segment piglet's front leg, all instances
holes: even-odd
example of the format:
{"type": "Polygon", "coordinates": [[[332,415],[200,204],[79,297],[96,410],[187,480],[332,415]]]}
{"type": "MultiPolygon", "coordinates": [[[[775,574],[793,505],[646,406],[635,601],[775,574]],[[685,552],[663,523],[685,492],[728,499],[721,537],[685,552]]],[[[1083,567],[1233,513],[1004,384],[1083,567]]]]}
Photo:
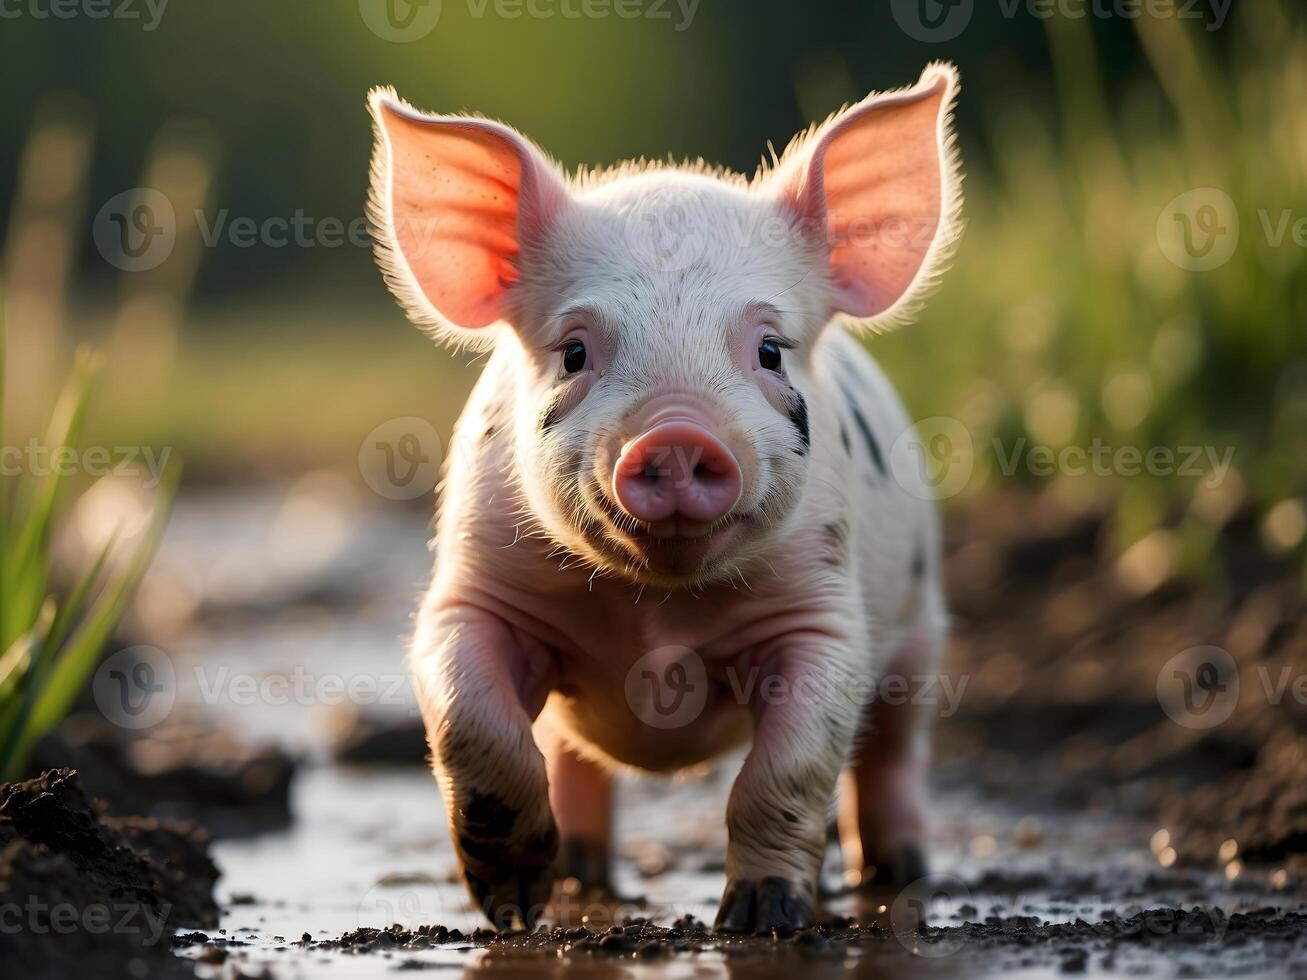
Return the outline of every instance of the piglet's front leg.
{"type": "Polygon", "coordinates": [[[529,651],[507,625],[480,610],[459,607],[422,613],[413,655],[413,668],[436,776],[446,803],[451,835],[470,894],[492,923],[501,928],[532,926],[550,898],[558,837],[550,805],[544,760],[533,739],[531,725],[547,693],[529,651]]]}
{"type": "Polygon", "coordinates": [[[763,932],[779,927],[803,928],[812,922],[820,870],[825,849],[827,818],[839,774],[848,756],[860,711],[844,646],[825,635],[788,636],[783,646],[760,660],[750,688],[755,727],[753,746],[732,790],[727,813],[729,841],[726,859],[727,883],[716,921],[719,931],[763,932]]]}

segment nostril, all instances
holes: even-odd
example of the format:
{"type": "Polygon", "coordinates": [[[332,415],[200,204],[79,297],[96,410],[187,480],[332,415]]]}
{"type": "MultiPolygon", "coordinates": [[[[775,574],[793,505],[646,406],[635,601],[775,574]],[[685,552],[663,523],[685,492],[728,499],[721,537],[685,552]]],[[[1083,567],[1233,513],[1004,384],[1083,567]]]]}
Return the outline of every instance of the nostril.
{"type": "Polygon", "coordinates": [[[730,482],[735,478],[729,470],[720,470],[701,464],[696,467],[691,475],[692,482],[708,485],[715,485],[730,482]]]}
{"type": "Polygon", "coordinates": [[[616,501],[623,510],[640,520],[657,521],[678,514],[697,521],[712,521],[729,511],[739,497],[742,482],[739,465],[728,448],[702,426],[678,421],[662,423],[624,445],[614,468],[613,488],[616,501]]]}

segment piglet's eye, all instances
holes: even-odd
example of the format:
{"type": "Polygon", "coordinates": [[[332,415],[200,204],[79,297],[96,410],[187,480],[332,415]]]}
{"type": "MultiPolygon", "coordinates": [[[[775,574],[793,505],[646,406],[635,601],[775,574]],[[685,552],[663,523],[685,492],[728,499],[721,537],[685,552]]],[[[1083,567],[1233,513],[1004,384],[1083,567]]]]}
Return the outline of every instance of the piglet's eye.
{"type": "Polygon", "coordinates": [[[562,349],[564,370],[569,374],[576,374],[585,368],[587,361],[587,352],[584,344],[576,340],[567,343],[562,349]]]}
{"type": "Polygon", "coordinates": [[[774,372],[779,373],[781,369],[782,357],[780,344],[776,340],[767,338],[760,343],[758,351],[759,364],[763,369],[774,372]]]}

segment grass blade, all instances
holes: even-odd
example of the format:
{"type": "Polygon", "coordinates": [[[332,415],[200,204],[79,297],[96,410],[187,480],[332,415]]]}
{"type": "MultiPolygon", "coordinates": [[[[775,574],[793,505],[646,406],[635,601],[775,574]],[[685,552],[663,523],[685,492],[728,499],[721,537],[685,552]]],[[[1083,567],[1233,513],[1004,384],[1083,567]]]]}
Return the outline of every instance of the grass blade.
{"type": "Polygon", "coordinates": [[[179,468],[173,467],[160,487],[151,523],[123,573],[106,586],[60,652],[48,680],[43,685],[34,709],[19,738],[18,760],[23,760],[35,740],[62,720],[94,671],[103,648],[123,613],[129,598],[150,564],[167,524],[179,476],[179,468]]]}
{"type": "MultiPolygon", "coordinates": [[[[35,616],[44,598],[48,579],[47,551],[51,526],[60,491],[65,480],[56,467],[35,484],[23,519],[16,513],[11,516],[14,526],[5,528],[16,533],[6,536],[14,542],[12,550],[3,556],[5,562],[4,577],[11,584],[7,591],[4,622],[0,624],[0,645],[4,645],[22,632],[35,616]]],[[[61,394],[45,440],[53,459],[74,444],[80,432],[89,400],[92,377],[96,369],[95,361],[84,352],[79,354],[72,378],[61,394]]]]}
{"type": "Polygon", "coordinates": [[[40,618],[30,631],[20,639],[29,664],[19,690],[13,691],[0,711],[0,779],[14,779],[21,775],[21,767],[26,755],[24,747],[24,730],[51,668],[52,657],[46,644],[49,627],[54,617],[53,602],[48,602],[42,608],[40,618]]]}

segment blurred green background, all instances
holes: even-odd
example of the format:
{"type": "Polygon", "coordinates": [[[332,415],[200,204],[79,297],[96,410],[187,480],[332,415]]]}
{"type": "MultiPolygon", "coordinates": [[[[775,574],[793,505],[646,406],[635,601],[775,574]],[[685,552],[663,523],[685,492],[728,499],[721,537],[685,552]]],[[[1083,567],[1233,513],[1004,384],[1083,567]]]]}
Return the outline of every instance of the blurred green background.
{"type": "Polygon", "coordinates": [[[382,285],[365,244],[339,243],[339,231],[362,216],[371,135],[363,101],[369,86],[387,82],[426,110],[482,112],[518,126],[571,168],[641,156],[699,157],[751,173],[767,148],[868,91],[911,83],[930,59],[957,61],[965,84],[958,122],[967,176],[967,234],[952,270],[916,325],[870,341],[917,417],[959,419],[967,435],[962,501],[1012,481],[1035,482],[1070,500],[1109,502],[1119,549],[1137,548],[1139,572],[1203,568],[1223,521],[1251,510],[1273,551],[1302,553],[1307,463],[1307,241],[1295,241],[1294,225],[1307,217],[1307,29],[1297,0],[1183,3],[1187,16],[1120,16],[1136,4],[1043,3],[924,4],[928,16],[971,18],[939,41],[909,23],[913,4],[727,0],[626,2],[636,18],[576,0],[537,0],[538,17],[511,0],[451,0],[408,14],[440,17],[421,37],[402,44],[386,36],[372,0],[115,1],[106,20],[87,14],[97,0],[79,0],[68,19],[50,16],[50,0],[11,0],[1,21],[0,222],[9,341],[9,419],[17,432],[41,419],[77,342],[103,350],[107,367],[88,429],[94,442],[177,447],[192,482],[280,478],[323,466],[354,472],[361,439],[390,417],[421,416],[446,434],[476,373],[470,359],[437,350],[407,324],[382,285]],[[1031,445],[1092,447],[1236,450],[1228,475],[1038,474],[1022,463],[1005,475],[1001,460],[1031,445]],[[115,196],[137,186],[163,191],[179,214],[177,247],[157,269],[123,273],[96,246],[95,219],[115,196]],[[204,242],[199,223],[290,221],[300,214],[330,243],[204,242]],[[1208,270],[1203,247],[1176,255],[1186,221],[1229,255],[1208,270]]]}

